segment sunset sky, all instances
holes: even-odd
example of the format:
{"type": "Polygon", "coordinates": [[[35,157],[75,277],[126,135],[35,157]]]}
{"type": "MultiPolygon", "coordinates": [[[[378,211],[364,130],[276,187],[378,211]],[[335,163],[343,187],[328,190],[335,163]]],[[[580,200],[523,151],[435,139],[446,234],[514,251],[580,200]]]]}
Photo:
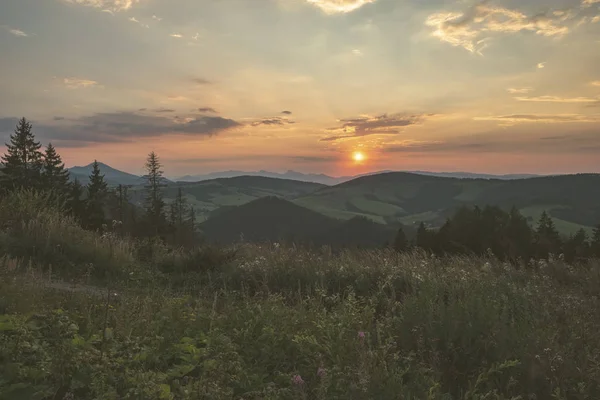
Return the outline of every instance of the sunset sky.
{"type": "Polygon", "coordinates": [[[30,119],[41,142],[55,144],[68,166],[89,164],[94,158],[128,172],[141,173],[146,154],[153,149],[160,155],[167,177],[232,169],[316,172],[345,175],[381,170],[467,171],[493,173],[549,173],[600,172],[600,0],[495,0],[479,2],[455,0],[2,0],[0,7],[0,136],[4,144],[21,116],[30,119]],[[355,162],[351,153],[361,151],[366,159],[355,162]]]}

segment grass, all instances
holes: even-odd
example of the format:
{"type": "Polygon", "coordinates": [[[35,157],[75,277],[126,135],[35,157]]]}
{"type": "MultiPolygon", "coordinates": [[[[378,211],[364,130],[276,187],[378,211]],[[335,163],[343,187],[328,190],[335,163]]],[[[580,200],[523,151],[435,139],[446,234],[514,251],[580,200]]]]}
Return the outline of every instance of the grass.
{"type": "Polygon", "coordinates": [[[96,285],[100,290],[69,290],[49,282],[50,271],[42,256],[27,257],[7,239],[0,242],[4,257],[0,258],[0,399],[445,399],[599,399],[600,392],[600,264],[593,260],[581,265],[567,265],[559,260],[536,263],[517,269],[493,259],[473,258],[433,258],[420,252],[400,254],[388,250],[331,252],[327,248],[311,252],[275,244],[237,246],[232,249],[204,249],[191,253],[168,251],[155,243],[115,243],[84,232],[67,219],[61,229],[51,230],[56,210],[32,194],[21,194],[20,200],[1,200],[0,211],[20,210],[20,214],[2,227],[3,237],[17,238],[36,245],[82,239],[60,252],[65,259],[79,257],[74,265],[52,266],[53,279],[85,274],[85,263],[104,260],[110,273],[87,275],[87,283],[96,285]],[[21,218],[28,220],[27,229],[15,230],[21,218]],[[64,229],[71,233],[59,239],[64,229]]]}

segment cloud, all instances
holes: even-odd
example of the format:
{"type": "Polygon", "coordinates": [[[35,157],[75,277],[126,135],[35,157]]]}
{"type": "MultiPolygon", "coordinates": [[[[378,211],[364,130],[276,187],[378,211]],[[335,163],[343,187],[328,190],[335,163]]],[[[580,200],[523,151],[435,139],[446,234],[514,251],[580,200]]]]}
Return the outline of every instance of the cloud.
{"type": "Polygon", "coordinates": [[[140,3],[140,0],[62,0],[69,3],[92,7],[113,12],[117,12],[124,11],[131,9],[134,5],[140,3]]]}
{"type": "Polygon", "coordinates": [[[136,23],[143,27],[148,28],[149,28],[149,25],[147,24],[142,23],[134,17],[129,17],[128,20],[132,22],[136,23]]]}
{"type": "Polygon", "coordinates": [[[27,37],[30,35],[19,29],[11,28],[7,26],[4,26],[5,29],[10,33],[15,36],[20,37],[27,37]]]}
{"type": "Polygon", "coordinates": [[[363,116],[351,119],[342,119],[338,121],[342,123],[341,127],[330,128],[326,130],[331,131],[338,132],[338,135],[331,136],[320,139],[320,141],[335,141],[341,139],[365,136],[379,134],[395,134],[399,132],[399,128],[417,124],[427,117],[433,116],[432,114],[410,115],[395,114],[393,115],[384,114],[377,116],[363,116]]]}
{"type": "Polygon", "coordinates": [[[582,5],[582,6],[587,7],[592,6],[594,4],[599,4],[600,2],[600,0],[583,0],[582,5]]]}
{"type": "Polygon", "coordinates": [[[173,33],[169,35],[172,37],[175,38],[183,38],[183,35],[177,33],[173,33]]]}
{"type": "Polygon", "coordinates": [[[532,88],[529,87],[525,88],[508,88],[507,91],[512,94],[524,94],[528,93],[534,89],[532,88]]]}
{"type": "Polygon", "coordinates": [[[540,62],[542,63],[538,63],[537,66],[538,69],[542,69],[546,67],[545,66],[546,62],[540,62]]]}
{"type": "Polygon", "coordinates": [[[214,108],[208,107],[200,107],[202,108],[198,108],[197,111],[203,113],[218,113],[214,108]]]}
{"type": "Polygon", "coordinates": [[[98,82],[92,80],[76,78],[64,78],[63,81],[67,88],[71,89],[88,88],[98,86],[98,82]]]}
{"type": "Polygon", "coordinates": [[[291,111],[285,110],[280,113],[286,115],[291,115],[292,113],[291,111]]]}
{"type": "Polygon", "coordinates": [[[276,117],[272,117],[270,118],[265,118],[251,123],[252,126],[266,125],[267,126],[282,126],[288,124],[293,124],[296,122],[286,119],[288,118],[276,117]]]}
{"type": "Polygon", "coordinates": [[[60,116],[57,116],[53,117],[53,120],[56,121],[60,121],[65,119],[65,118],[60,116]]]}
{"type": "Polygon", "coordinates": [[[565,103],[596,103],[600,101],[600,99],[596,98],[581,97],[569,98],[565,98],[557,96],[539,96],[535,97],[515,97],[516,100],[526,102],[542,102],[565,103]]]}
{"type": "Polygon", "coordinates": [[[564,135],[544,136],[546,137],[524,135],[507,137],[505,132],[491,132],[484,134],[456,137],[443,141],[417,142],[411,141],[383,146],[382,153],[470,153],[474,152],[487,153],[514,153],[518,152],[537,153],[541,151],[548,153],[553,152],[563,154],[567,152],[596,152],[600,143],[600,136],[592,131],[564,135]]]}
{"type": "Polygon", "coordinates": [[[208,85],[213,83],[209,80],[204,78],[192,78],[192,82],[193,82],[199,85],[208,85]]]}
{"type": "Polygon", "coordinates": [[[489,5],[487,1],[478,4],[463,12],[443,12],[430,15],[425,21],[425,25],[433,29],[432,35],[442,41],[452,45],[462,47],[471,52],[480,54],[492,34],[513,33],[524,31],[530,31],[542,36],[561,36],[567,34],[570,29],[562,23],[571,17],[569,13],[547,13],[528,16],[517,10],[489,5]]]}
{"type": "Polygon", "coordinates": [[[600,116],[591,116],[579,114],[515,114],[511,115],[493,116],[477,117],[473,118],[474,120],[485,121],[500,121],[508,123],[561,123],[584,122],[600,122],[600,116]]]}
{"type": "Polygon", "coordinates": [[[294,161],[302,162],[315,163],[321,163],[330,162],[338,160],[338,157],[334,156],[315,156],[305,155],[302,155],[298,156],[294,156],[286,157],[294,161]]]}
{"type": "Polygon", "coordinates": [[[310,4],[315,6],[325,13],[331,15],[331,14],[348,13],[357,10],[367,4],[373,3],[377,0],[305,0],[310,4]]]}
{"type": "MultiPolygon", "coordinates": [[[[38,136],[47,140],[58,141],[62,146],[75,147],[83,147],[90,143],[107,143],[132,141],[142,138],[148,138],[173,134],[182,134],[192,136],[213,136],[231,129],[242,126],[239,122],[226,118],[211,116],[194,115],[189,117],[177,117],[173,118],[156,115],[144,115],[132,112],[112,112],[108,113],[99,113],[72,119],[63,119],[57,124],[32,122],[34,133],[38,136]]],[[[11,126],[10,131],[14,130],[14,126],[17,122],[17,118],[1,118],[0,123],[0,131],[7,130],[11,126]]]]}
{"type": "Polygon", "coordinates": [[[600,81],[594,81],[590,82],[590,85],[593,86],[600,87],[600,81]]]}
{"type": "Polygon", "coordinates": [[[154,16],[153,14],[152,19],[160,22],[160,20],[161,22],[163,18],[159,17],[158,18],[155,14],[154,16]]]}
{"type": "Polygon", "coordinates": [[[159,108],[159,109],[152,110],[157,113],[171,113],[176,111],[173,109],[163,108],[159,108]]]}
{"type": "Polygon", "coordinates": [[[15,130],[17,123],[18,125],[19,118],[13,117],[2,117],[4,118],[0,118],[0,133],[11,133],[15,130]]]}

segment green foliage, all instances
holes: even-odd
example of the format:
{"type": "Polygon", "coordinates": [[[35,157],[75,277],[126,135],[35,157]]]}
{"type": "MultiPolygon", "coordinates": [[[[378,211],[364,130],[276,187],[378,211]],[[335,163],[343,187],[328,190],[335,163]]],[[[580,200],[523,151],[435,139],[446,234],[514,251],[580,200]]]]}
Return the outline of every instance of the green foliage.
{"type": "Polygon", "coordinates": [[[92,230],[100,231],[106,222],[105,209],[105,203],[108,193],[107,183],[105,182],[104,177],[101,173],[98,162],[95,160],[93,165],[93,169],[87,185],[86,212],[83,222],[85,227],[92,230]]]}
{"type": "Polygon", "coordinates": [[[43,163],[41,176],[43,182],[43,186],[46,190],[51,191],[56,195],[63,199],[67,199],[69,188],[69,173],[53,145],[49,143],[45,151],[43,158],[43,163]]]}
{"type": "Polygon", "coordinates": [[[84,273],[103,279],[114,278],[125,275],[134,268],[133,246],[125,241],[118,241],[111,235],[100,236],[92,232],[82,229],[73,217],[66,216],[52,196],[30,190],[15,191],[0,200],[0,252],[21,259],[25,265],[30,260],[39,265],[51,269],[53,273],[62,274],[66,276],[80,276],[84,273]]]}
{"type": "Polygon", "coordinates": [[[155,152],[151,152],[148,156],[145,166],[147,173],[146,177],[147,181],[146,190],[147,191],[145,207],[148,226],[151,235],[158,236],[165,233],[166,224],[165,211],[165,203],[163,199],[162,190],[163,185],[162,180],[163,171],[161,170],[162,166],[158,157],[155,152]]]}
{"type": "Polygon", "coordinates": [[[4,164],[3,173],[7,180],[6,185],[10,188],[40,188],[43,156],[40,143],[35,140],[35,136],[32,132],[32,125],[25,118],[21,118],[18,123],[13,134],[10,137],[10,143],[6,144],[7,153],[1,157],[4,164]]]}

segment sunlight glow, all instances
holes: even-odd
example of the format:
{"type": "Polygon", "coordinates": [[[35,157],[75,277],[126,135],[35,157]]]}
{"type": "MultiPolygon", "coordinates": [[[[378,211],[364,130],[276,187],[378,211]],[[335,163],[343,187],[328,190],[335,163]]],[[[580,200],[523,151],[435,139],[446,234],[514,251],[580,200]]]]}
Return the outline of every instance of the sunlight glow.
{"type": "Polygon", "coordinates": [[[357,162],[360,162],[365,160],[365,156],[364,153],[360,152],[361,151],[357,151],[352,154],[352,159],[357,162]]]}

